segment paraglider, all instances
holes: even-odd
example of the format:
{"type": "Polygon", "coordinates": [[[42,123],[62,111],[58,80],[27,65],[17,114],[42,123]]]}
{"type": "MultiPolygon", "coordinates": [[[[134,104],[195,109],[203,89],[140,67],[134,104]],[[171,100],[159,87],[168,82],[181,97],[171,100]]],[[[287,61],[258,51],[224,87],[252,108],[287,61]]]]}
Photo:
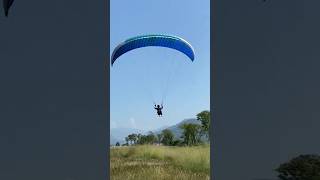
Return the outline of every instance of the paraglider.
{"type": "Polygon", "coordinates": [[[5,12],[5,16],[8,17],[10,7],[11,7],[14,1],[15,0],[3,0],[3,7],[5,12]]]}
{"type": "Polygon", "coordinates": [[[162,116],[162,112],[163,106],[162,103],[160,108],[160,105],[154,105],[154,109],[158,110],[157,111],[157,113],[159,117],[162,116]]]}
{"type": "MultiPolygon", "coordinates": [[[[186,55],[193,63],[195,54],[192,46],[185,40],[181,38],[176,36],[159,34],[154,34],[156,35],[146,35],[134,37],[127,40],[119,44],[114,50],[111,57],[111,66],[113,66],[116,61],[119,57],[132,50],[134,50],[140,48],[153,46],[156,47],[163,47],[173,49],[178,51],[186,55]]],[[[161,106],[156,104],[153,108],[157,110],[158,117],[162,116],[162,112],[163,106],[161,102],[161,106]]]]}

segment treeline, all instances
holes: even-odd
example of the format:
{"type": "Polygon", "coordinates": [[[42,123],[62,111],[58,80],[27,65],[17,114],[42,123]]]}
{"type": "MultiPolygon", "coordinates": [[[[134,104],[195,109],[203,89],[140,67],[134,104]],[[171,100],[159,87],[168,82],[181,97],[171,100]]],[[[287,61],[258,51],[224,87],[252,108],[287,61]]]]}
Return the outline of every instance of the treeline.
{"type": "MultiPolygon", "coordinates": [[[[201,124],[184,124],[178,127],[182,129],[182,137],[178,138],[174,136],[174,134],[171,130],[167,129],[163,130],[161,133],[157,134],[150,132],[147,135],[137,134],[134,133],[129,135],[125,138],[126,142],[126,143],[122,145],[135,145],[154,144],[170,146],[191,146],[201,144],[203,143],[202,139],[206,139],[209,141],[210,114],[210,113],[210,111],[203,111],[197,114],[197,120],[201,122],[201,124]]],[[[117,142],[116,146],[120,146],[120,142],[117,142]]]]}

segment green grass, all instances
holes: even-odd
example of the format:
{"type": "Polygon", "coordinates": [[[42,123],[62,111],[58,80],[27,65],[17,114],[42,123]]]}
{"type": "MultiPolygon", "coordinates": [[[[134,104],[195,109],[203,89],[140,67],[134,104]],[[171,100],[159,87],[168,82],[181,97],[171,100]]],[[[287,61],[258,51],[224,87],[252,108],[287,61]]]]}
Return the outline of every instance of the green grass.
{"type": "Polygon", "coordinates": [[[180,179],[187,180],[205,180],[209,179],[210,167],[210,148],[207,144],[206,146],[184,147],[150,146],[142,146],[120,147],[111,149],[111,180],[160,180],[176,180],[180,179]]]}

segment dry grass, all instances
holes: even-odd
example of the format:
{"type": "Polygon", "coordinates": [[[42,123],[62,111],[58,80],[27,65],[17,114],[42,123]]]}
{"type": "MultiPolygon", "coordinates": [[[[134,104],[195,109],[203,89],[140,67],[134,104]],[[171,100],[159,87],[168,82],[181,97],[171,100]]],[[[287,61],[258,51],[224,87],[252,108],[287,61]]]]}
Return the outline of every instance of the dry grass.
{"type": "Polygon", "coordinates": [[[210,171],[210,150],[209,146],[185,147],[175,147],[153,146],[134,146],[130,147],[111,148],[111,180],[176,180],[208,180],[210,171]]]}

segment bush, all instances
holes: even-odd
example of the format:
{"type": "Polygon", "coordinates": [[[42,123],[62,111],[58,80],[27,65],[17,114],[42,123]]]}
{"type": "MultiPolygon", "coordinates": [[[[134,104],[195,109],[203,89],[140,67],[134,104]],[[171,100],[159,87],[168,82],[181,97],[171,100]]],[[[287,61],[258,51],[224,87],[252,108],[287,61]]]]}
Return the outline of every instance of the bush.
{"type": "Polygon", "coordinates": [[[278,177],[282,180],[319,180],[320,178],[320,156],[316,155],[301,155],[285,163],[281,164],[276,170],[279,174],[278,177]]]}

